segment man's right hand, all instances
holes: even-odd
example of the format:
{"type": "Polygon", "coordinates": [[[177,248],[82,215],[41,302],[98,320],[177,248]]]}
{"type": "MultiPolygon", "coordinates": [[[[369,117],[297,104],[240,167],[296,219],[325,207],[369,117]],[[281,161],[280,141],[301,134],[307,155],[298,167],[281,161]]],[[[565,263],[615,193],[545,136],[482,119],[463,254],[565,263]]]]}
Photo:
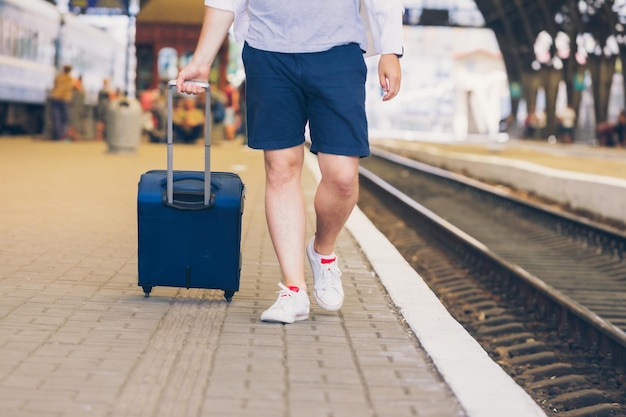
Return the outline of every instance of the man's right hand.
{"type": "Polygon", "coordinates": [[[204,88],[195,83],[185,82],[190,80],[207,81],[209,76],[210,67],[197,65],[193,63],[191,63],[179,72],[176,82],[177,89],[179,93],[196,94],[196,95],[204,92],[204,88]]]}

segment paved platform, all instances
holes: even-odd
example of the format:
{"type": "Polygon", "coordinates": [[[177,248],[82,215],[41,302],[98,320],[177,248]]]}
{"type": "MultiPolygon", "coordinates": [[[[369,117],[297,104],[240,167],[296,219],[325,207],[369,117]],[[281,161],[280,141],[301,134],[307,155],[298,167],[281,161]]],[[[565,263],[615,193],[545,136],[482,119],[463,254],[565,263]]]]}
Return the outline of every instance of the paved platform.
{"type": "MultiPolygon", "coordinates": [[[[0,417],[146,416],[377,417],[425,416],[429,417],[546,416],[499,368],[447,313],[421,280],[357,209],[337,243],[347,299],[340,313],[325,312],[312,303],[311,319],[291,325],[261,323],[259,314],[275,300],[280,274],[265,224],[263,197],[264,180],[262,155],[231,141],[213,145],[213,170],[236,171],[243,177],[247,190],[242,239],[243,261],[241,288],[230,304],[223,301],[221,291],[175,289],[156,286],[148,299],[137,285],[136,188],[141,172],[165,166],[165,146],[142,143],[136,154],[109,154],[103,142],[56,143],[25,138],[0,138],[0,395],[0,417]]],[[[175,147],[174,162],[177,169],[202,169],[202,144],[175,147]]],[[[307,168],[302,178],[310,211],[318,174],[313,156],[307,156],[307,168]]],[[[309,211],[307,227],[309,236],[313,234],[313,212],[309,211]]]]}

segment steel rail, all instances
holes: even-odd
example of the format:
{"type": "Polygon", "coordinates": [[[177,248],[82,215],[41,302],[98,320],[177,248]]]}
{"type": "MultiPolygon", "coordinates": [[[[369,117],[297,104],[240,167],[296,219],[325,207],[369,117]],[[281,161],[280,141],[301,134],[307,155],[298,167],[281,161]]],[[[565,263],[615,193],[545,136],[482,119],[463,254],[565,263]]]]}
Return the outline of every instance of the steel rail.
{"type": "MultiPolygon", "coordinates": [[[[423,221],[422,226],[428,226],[448,250],[454,248],[455,252],[465,254],[466,260],[473,264],[474,269],[479,269],[492,280],[510,281],[521,286],[518,296],[523,294],[536,302],[542,299],[550,302],[543,314],[557,316],[560,328],[566,327],[569,332],[582,334],[597,344],[599,352],[610,353],[616,364],[626,365],[626,333],[591,310],[570,298],[519,266],[507,261],[493,252],[485,245],[434,213],[364,167],[360,167],[360,175],[371,184],[410,210],[423,221]]],[[[446,179],[462,183],[533,208],[545,211],[540,207],[532,203],[508,196],[495,188],[471,179],[381,150],[373,150],[373,154],[395,161],[402,161],[402,164],[446,179]]],[[[607,227],[601,232],[615,233],[607,227]]],[[[552,217],[557,214],[549,213],[552,217]]]]}

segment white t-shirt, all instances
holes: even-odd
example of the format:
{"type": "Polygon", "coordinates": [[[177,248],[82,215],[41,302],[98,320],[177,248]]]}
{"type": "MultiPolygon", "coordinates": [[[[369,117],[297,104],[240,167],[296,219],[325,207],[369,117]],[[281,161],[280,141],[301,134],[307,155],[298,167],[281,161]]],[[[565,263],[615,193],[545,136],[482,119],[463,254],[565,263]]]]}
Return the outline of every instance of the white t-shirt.
{"type": "MultiPolygon", "coordinates": [[[[303,8],[295,9],[296,14],[305,17],[310,9],[319,10],[322,3],[326,5],[324,16],[329,16],[327,12],[335,7],[350,7],[354,4],[361,5],[361,13],[371,32],[371,40],[366,34],[364,38],[371,41],[368,50],[369,54],[389,53],[402,54],[403,50],[402,44],[403,40],[402,19],[404,8],[402,0],[339,0],[342,4],[337,6],[328,0],[308,0],[309,4],[302,0],[288,0],[296,1],[299,6],[307,6],[306,12],[303,8]]],[[[248,39],[249,31],[250,15],[248,7],[251,0],[205,0],[205,5],[220,9],[234,12],[234,32],[235,38],[239,43],[248,39]]],[[[337,14],[329,17],[333,20],[344,19],[346,25],[353,21],[350,14],[346,15],[337,14]]],[[[365,50],[365,41],[355,40],[365,50]]],[[[253,0],[258,2],[272,1],[276,2],[276,0],[253,0]]],[[[364,24],[362,19],[354,28],[364,24]]],[[[315,30],[315,26],[308,25],[305,27],[315,30]]],[[[343,43],[328,42],[334,46],[343,43]]],[[[316,20],[319,16],[315,14],[316,20]]],[[[284,4],[279,5],[284,8],[284,4]]]]}
{"type": "Polygon", "coordinates": [[[367,37],[364,24],[359,14],[360,0],[249,0],[248,9],[250,22],[246,40],[253,48],[274,52],[293,53],[299,53],[318,52],[328,50],[335,46],[356,43],[360,45],[362,50],[367,50],[367,37]]]}

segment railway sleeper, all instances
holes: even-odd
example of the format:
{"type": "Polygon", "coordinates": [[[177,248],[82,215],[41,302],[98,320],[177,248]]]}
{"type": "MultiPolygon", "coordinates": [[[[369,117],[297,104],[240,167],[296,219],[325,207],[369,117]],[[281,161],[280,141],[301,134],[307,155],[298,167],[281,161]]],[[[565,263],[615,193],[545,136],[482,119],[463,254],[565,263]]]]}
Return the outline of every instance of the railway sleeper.
{"type": "Polygon", "coordinates": [[[526,330],[522,324],[517,322],[511,322],[496,326],[481,326],[479,322],[475,332],[479,335],[503,335],[513,333],[520,333],[526,330]]]}
{"type": "Polygon", "coordinates": [[[478,318],[481,326],[495,326],[515,321],[515,317],[509,314],[504,313],[487,317],[482,315],[478,318]]]}
{"type": "Polygon", "coordinates": [[[507,361],[513,366],[532,365],[544,365],[552,363],[558,362],[558,359],[555,353],[551,351],[544,351],[542,352],[534,353],[525,355],[521,355],[516,357],[511,358],[507,361]]]}
{"type": "Polygon", "coordinates": [[[602,404],[611,404],[615,402],[612,399],[607,397],[605,392],[595,389],[585,389],[583,390],[570,392],[559,395],[553,398],[552,402],[561,406],[565,410],[579,410],[587,407],[596,406],[602,404]]]}
{"type": "MultiPolygon", "coordinates": [[[[515,378],[551,416],[585,417],[626,416],[622,407],[614,402],[624,402],[623,384],[612,387],[606,384],[606,369],[590,363],[595,356],[574,347],[584,347],[582,334],[577,324],[568,322],[561,308],[542,304],[543,300],[514,281],[509,281],[505,273],[501,278],[488,264],[484,264],[472,254],[464,253],[460,255],[465,261],[459,259],[455,244],[425,248],[419,241],[435,242],[439,239],[431,235],[416,236],[412,245],[397,245],[398,249],[412,264],[450,311],[463,326],[470,331],[491,357],[519,355],[511,358],[505,357],[498,361],[505,371],[515,378]],[[486,296],[475,302],[469,303],[482,290],[486,296]],[[540,341],[551,349],[544,351],[540,341]],[[498,313],[510,317],[498,318],[498,313]],[[484,325],[486,321],[496,325],[484,325]]],[[[393,223],[389,205],[373,210],[360,202],[365,212],[374,213],[373,221],[384,232],[393,223]]],[[[361,195],[368,196],[366,188],[361,195]]],[[[591,347],[592,352],[599,349],[591,347]]]]}
{"type": "Polygon", "coordinates": [[[611,403],[602,403],[569,411],[559,412],[559,417],[620,417],[625,415],[622,409],[619,404],[611,403]]]}
{"type": "Polygon", "coordinates": [[[544,352],[552,349],[542,342],[531,340],[524,343],[509,346],[505,347],[497,347],[498,351],[503,355],[507,357],[513,357],[544,352]]]}
{"type": "Polygon", "coordinates": [[[525,371],[525,373],[533,377],[535,380],[540,379],[545,379],[554,378],[567,375],[574,373],[574,367],[570,364],[564,363],[558,362],[560,363],[554,363],[534,368],[525,371]]]}
{"type": "Polygon", "coordinates": [[[507,346],[520,343],[526,341],[530,341],[534,340],[535,336],[534,334],[527,332],[523,332],[519,333],[515,333],[496,337],[492,339],[489,343],[498,346],[507,346]]]}
{"type": "Polygon", "coordinates": [[[566,389],[574,387],[582,386],[589,383],[586,378],[577,374],[570,374],[558,377],[551,377],[547,379],[543,379],[529,384],[528,388],[532,390],[542,390],[553,394],[566,389]]]}

